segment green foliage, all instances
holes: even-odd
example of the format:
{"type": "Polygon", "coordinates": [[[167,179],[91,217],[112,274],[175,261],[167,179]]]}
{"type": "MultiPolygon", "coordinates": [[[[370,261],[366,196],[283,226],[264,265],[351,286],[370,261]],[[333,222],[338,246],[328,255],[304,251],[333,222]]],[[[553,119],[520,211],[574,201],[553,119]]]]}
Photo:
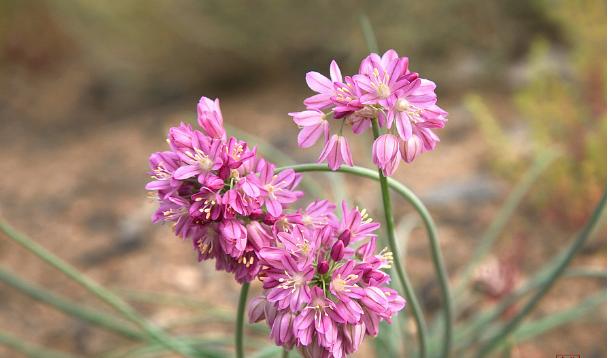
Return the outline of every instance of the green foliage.
{"type": "Polygon", "coordinates": [[[521,163],[530,157],[535,157],[548,148],[556,148],[564,155],[549,171],[543,185],[534,191],[532,201],[536,208],[547,208],[546,214],[556,222],[578,227],[591,212],[589,204],[596,201],[602,193],[606,179],[606,97],[605,20],[602,2],[594,0],[564,1],[546,3],[547,12],[559,26],[566,45],[566,51],[543,38],[536,39],[533,43],[527,59],[527,81],[513,96],[512,101],[521,118],[529,130],[529,137],[522,143],[522,139],[509,139],[487,105],[478,97],[469,97],[465,103],[476,119],[484,136],[488,139],[491,160],[489,164],[501,177],[511,178],[521,170],[521,163]]]}

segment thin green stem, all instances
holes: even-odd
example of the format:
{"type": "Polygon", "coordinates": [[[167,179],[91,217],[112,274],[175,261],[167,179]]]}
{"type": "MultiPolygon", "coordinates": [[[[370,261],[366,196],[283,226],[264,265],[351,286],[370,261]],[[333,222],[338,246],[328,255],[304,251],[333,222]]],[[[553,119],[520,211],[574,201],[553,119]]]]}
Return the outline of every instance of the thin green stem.
{"type": "Polygon", "coordinates": [[[589,237],[595,226],[602,216],[606,203],[606,192],[604,194],[594,211],[591,217],[575,241],[571,244],[566,253],[550,273],[544,284],[514,317],[486,344],[479,351],[478,357],[485,357],[501,344],[503,340],[507,338],[514,329],[516,329],[521,322],[537,305],[552,287],[584,244],[589,237]]]}
{"type": "Polygon", "coordinates": [[[119,297],[114,294],[90,278],[82,274],[75,268],[50,252],[40,245],[33,241],[14,229],[6,222],[0,220],[0,230],[9,238],[44,261],[57,269],[113,308],[122,315],[145,331],[149,338],[163,345],[177,353],[187,357],[193,356],[194,352],[190,349],[177,344],[158,327],[145,320],[129,305],[119,297]]]}
{"type": "Polygon", "coordinates": [[[377,40],[370,21],[366,14],[362,13],[359,18],[364,37],[369,50],[370,52],[378,53],[379,51],[377,40]]]}
{"type": "Polygon", "coordinates": [[[18,290],[32,298],[47,304],[67,314],[110,331],[121,335],[129,339],[141,340],[147,338],[143,334],[126,326],[124,321],[119,320],[115,317],[106,313],[102,313],[79,305],[73,302],[30,283],[0,267],[0,281],[18,290]]]}
{"type": "MultiPolygon", "coordinates": [[[[428,349],[427,328],[424,318],[424,314],[420,306],[416,297],[415,292],[401,262],[398,248],[396,243],[394,218],[392,210],[392,206],[387,177],[383,175],[381,169],[378,169],[378,174],[381,190],[388,242],[390,250],[393,252],[394,267],[409,304],[413,311],[418,331],[419,344],[421,357],[426,357],[428,349]]],[[[373,119],[372,124],[374,139],[376,139],[380,136],[378,123],[377,119],[373,119]]]]}
{"type": "MultiPolygon", "coordinates": [[[[433,263],[438,277],[442,295],[443,307],[444,327],[443,352],[449,352],[452,342],[452,328],[453,324],[452,315],[452,303],[447,274],[444,267],[435,226],[429,212],[419,198],[407,187],[392,178],[387,178],[388,186],[411,204],[420,216],[424,223],[431,246],[431,250],[433,257],[433,263]]],[[[356,166],[352,167],[346,167],[342,166],[335,171],[339,172],[346,173],[379,181],[379,174],[373,170],[356,166]]],[[[279,168],[275,172],[286,169],[292,169],[298,172],[315,172],[332,171],[327,165],[315,164],[302,164],[279,168]]],[[[449,355],[445,355],[441,357],[446,357],[449,355]]]]}
{"type": "Polygon", "coordinates": [[[289,351],[284,349],[282,352],[282,358],[288,358],[289,356],[289,351]]]}
{"type": "Polygon", "coordinates": [[[244,283],[241,288],[241,290],[238,304],[236,326],[235,342],[236,352],[236,358],[243,358],[244,356],[243,334],[244,328],[244,320],[246,304],[248,292],[250,285],[249,283],[244,283]]]}
{"type": "Polygon", "coordinates": [[[71,358],[75,357],[69,354],[49,349],[45,347],[41,347],[28,342],[26,342],[19,338],[13,336],[7,333],[0,331],[0,344],[4,345],[29,357],[34,358],[71,358]]]}
{"type": "MultiPolygon", "coordinates": [[[[489,311],[479,313],[469,321],[473,322],[463,327],[457,327],[455,340],[456,342],[455,349],[463,349],[468,347],[480,337],[483,332],[487,332],[490,328],[491,323],[499,317],[510,307],[515,304],[518,300],[542,286],[546,280],[546,274],[543,269],[543,272],[539,273],[525,284],[506,297],[489,311]]],[[[606,279],[606,272],[594,269],[579,268],[575,269],[569,269],[563,274],[563,278],[593,278],[606,279]]],[[[550,268],[555,266],[554,262],[550,262],[550,268]]]]}

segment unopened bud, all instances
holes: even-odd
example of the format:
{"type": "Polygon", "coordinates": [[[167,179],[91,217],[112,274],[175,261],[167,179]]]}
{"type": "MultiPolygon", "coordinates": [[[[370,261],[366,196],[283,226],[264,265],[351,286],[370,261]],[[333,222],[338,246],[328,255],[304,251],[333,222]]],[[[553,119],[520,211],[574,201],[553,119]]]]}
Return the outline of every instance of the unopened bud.
{"type": "Polygon", "coordinates": [[[348,246],[350,242],[351,237],[351,233],[349,229],[345,229],[339,236],[338,239],[344,243],[344,246],[348,246]]]}
{"type": "Polygon", "coordinates": [[[335,261],[340,261],[344,256],[344,244],[342,241],[338,240],[333,246],[331,250],[331,255],[330,253],[331,258],[335,261]]]}
{"type": "Polygon", "coordinates": [[[317,272],[322,275],[328,272],[329,268],[329,265],[327,261],[322,261],[318,264],[317,268],[317,272]]]}

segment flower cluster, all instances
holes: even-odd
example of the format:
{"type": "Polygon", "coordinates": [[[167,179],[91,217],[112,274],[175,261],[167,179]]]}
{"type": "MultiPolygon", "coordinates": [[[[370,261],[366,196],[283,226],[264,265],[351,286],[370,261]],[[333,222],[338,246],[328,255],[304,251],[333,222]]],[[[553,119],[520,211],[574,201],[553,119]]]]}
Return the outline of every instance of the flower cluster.
{"type": "Polygon", "coordinates": [[[413,161],[420,154],[434,149],[439,139],[432,131],[433,128],[443,128],[447,120],[447,113],[436,104],[435,84],[428,80],[420,78],[418,74],[409,70],[409,61],[407,57],[399,57],[395,50],[389,50],[381,56],[373,53],[366,57],[361,63],[358,74],[344,77],[335,61],[330,62],[330,79],[317,72],[309,72],[306,76],[307,85],[317,94],[304,100],[306,111],[290,113],[295,123],[301,128],[298,138],[298,146],[305,148],[314,145],[320,137],[324,137],[325,144],[318,161],[327,161],[331,169],[335,170],[342,164],[353,165],[349,144],[342,133],[344,125],[349,125],[355,134],[360,134],[370,127],[373,119],[377,119],[380,127],[385,129],[385,133],[375,139],[372,154],[374,163],[387,175],[392,175],[397,168],[401,158],[408,163],[413,161]],[[339,132],[330,136],[330,121],[339,122],[339,132]]]}
{"type": "Polygon", "coordinates": [[[170,128],[167,141],[171,150],[153,153],[150,157],[151,176],[153,180],[146,185],[146,190],[153,190],[160,206],[153,216],[153,222],[171,222],[176,236],[191,240],[200,260],[215,259],[217,269],[235,273],[235,278],[240,282],[247,282],[255,278],[261,267],[256,252],[272,243],[276,232],[281,231],[281,224],[288,219],[283,209],[301,197],[302,193],[294,190],[301,177],[292,170],[286,170],[274,175],[275,165],[256,156],[256,150],[248,147],[247,143],[226,135],[218,100],[213,101],[203,96],[197,106],[199,131],[186,124],[170,128]]]}
{"type": "Polygon", "coordinates": [[[294,222],[289,230],[278,233],[275,246],[263,248],[258,252],[263,268],[258,275],[263,282],[264,294],[250,301],[249,310],[250,322],[257,322],[265,319],[271,330],[271,336],[276,344],[288,349],[295,347],[306,357],[322,358],[329,357],[343,357],[357,350],[365,335],[377,335],[379,322],[383,320],[390,321],[392,316],[405,307],[405,300],[394,290],[387,287],[391,277],[382,270],[391,267],[392,253],[385,251],[375,255],[377,237],[373,233],[380,226],[368,217],[364,210],[349,209],[342,203],[343,216],[339,221],[333,214],[335,206],[325,201],[312,203],[304,211],[298,212],[298,223],[294,222]]]}

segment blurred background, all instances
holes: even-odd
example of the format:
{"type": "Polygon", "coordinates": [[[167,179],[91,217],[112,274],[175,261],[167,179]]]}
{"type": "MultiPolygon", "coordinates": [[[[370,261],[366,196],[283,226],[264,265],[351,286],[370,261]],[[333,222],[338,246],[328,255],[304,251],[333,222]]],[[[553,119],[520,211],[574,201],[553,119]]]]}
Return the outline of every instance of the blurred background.
{"type": "MultiPolygon", "coordinates": [[[[541,162],[546,164],[497,238],[491,256],[485,257],[474,284],[466,287],[466,305],[457,308],[461,321],[506,294],[488,289],[487,277],[494,264],[512,267],[508,293],[564,248],[591,213],[606,184],[606,3],[599,0],[328,1],[138,0],[114,2],[75,0],[0,0],[0,216],[62,258],[129,300],[152,321],[180,333],[213,337],[233,333],[230,323],[239,291],[229,274],[214,271],[212,263],[198,264],[189,243],[173,238],[168,227],[154,226],[148,220],[155,204],[146,198],[147,155],[165,148],[165,133],[171,125],[195,119],[195,104],[201,96],[220,97],[229,133],[249,138],[271,159],[281,164],[314,162],[321,149],[300,150],[295,146],[297,129],[286,113],[303,109],[302,100],[310,94],[303,77],[312,69],[327,74],[330,61],[336,58],[344,73],[354,73],[368,50],[361,26],[363,13],[375,31],[381,51],[392,48],[409,57],[411,69],[438,83],[439,104],[450,112],[448,125],[438,133],[442,139],[438,149],[399,169],[395,177],[413,189],[428,206],[438,224],[441,243],[452,282],[457,285],[464,267],[497,213],[528,170],[541,162]]],[[[135,343],[53,310],[0,282],[0,329],[30,342],[82,356],[93,356],[135,343]]],[[[603,304],[575,322],[563,325],[514,346],[512,357],[552,357],[558,353],[578,353],[585,357],[605,357],[606,315],[603,304]]],[[[408,243],[406,265],[430,320],[437,314],[440,302],[425,234],[409,205],[396,199],[400,238],[408,243]]],[[[0,258],[4,269],[71,299],[101,309],[104,304],[2,236],[0,258]]],[[[584,278],[560,282],[531,316],[547,316],[581,304],[590,293],[606,291],[604,279],[584,278]]],[[[322,186],[333,199],[346,198],[379,214],[379,190],[375,183],[344,177],[322,186]]],[[[605,220],[574,262],[576,268],[606,269],[605,220]]],[[[370,141],[359,136],[353,149],[356,165],[370,166],[370,141]]],[[[0,346],[0,357],[18,357],[18,352],[0,346]]],[[[358,356],[367,357],[375,348],[371,339],[358,356]]],[[[249,326],[247,334],[265,336],[257,327],[249,326]]],[[[325,176],[310,174],[312,178],[324,184],[325,176]]]]}

